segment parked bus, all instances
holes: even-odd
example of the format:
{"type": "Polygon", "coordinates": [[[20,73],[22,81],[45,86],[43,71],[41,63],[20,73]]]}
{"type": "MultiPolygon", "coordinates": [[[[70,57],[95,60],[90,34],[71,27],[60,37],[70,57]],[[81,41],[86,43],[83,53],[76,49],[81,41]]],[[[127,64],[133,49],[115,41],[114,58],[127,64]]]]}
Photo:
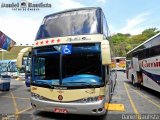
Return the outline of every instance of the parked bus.
{"type": "Polygon", "coordinates": [[[18,75],[17,70],[16,64],[16,60],[0,60],[0,68],[3,73],[3,74],[7,74],[9,76],[13,78],[17,78],[18,75]]]}
{"type": "Polygon", "coordinates": [[[130,65],[127,65],[127,77],[133,84],[137,83],[137,82],[142,84],[144,86],[154,90],[160,92],[160,56],[160,33],[158,33],[158,34],[152,37],[141,44],[132,50],[127,53],[127,60],[130,60],[130,65]]]}
{"type": "Polygon", "coordinates": [[[117,70],[118,71],[125,71],[126,69],[126,57],[114,57],[112,60],[112,65],[113,69],[117,70]]]}
{"type": "Polygon", "coordinates": [[[8,75],[8,66],[9,60],[0,60],[0,68],[1,76],[3,74],[4,75],[8,75]]]}
{"type": "Polygon", "coordinates": [[[25,78],[25,70],[26,72],[25,67],[27,62],[25,61],[28,59],[24,58],[23,60],[22,67],[19,69],[17,69],[16,63],[17,65],[17,60],[16,59],[12,60],[0,60],[0,61],[1,66],[0,64],[1,68],[0,66],[1,70],[2,68],[3,74],[6,74],[12,78],[20,78],[22,80],[26,79],[25,78]]]}
{"type": "Polygon", "coordinates": [[[15,59],[13,60],[9,60],[7,68],[8,70],[8,75],[12,77],[10,78],[17,78],[18,77],[18,73],[16,65],[16,60],[15,59]]]}
{"type": "MultiPolygon", "coordinates": [[[[106,114],[105,103],[110,101],[111,96],[111,92],[113,92],[114,82],[115,84],[116,74],[112,70],[110,66],[111,64],[111,58],[109,41],[107,39],[109,36],[109,31],[106,20],[101,8],[83,8],[81,9],[76,9],[60,12],[46,16],[43,21],[40,27],[33,47],[31,51],[32,55],[31,70],[31,104],[33,108],[37,110],[48,111],[59,113],[85,114],[90,115],[101,115],[106,114]]],[[[22,57],[18,57],[20,62],[22,57]]]]}

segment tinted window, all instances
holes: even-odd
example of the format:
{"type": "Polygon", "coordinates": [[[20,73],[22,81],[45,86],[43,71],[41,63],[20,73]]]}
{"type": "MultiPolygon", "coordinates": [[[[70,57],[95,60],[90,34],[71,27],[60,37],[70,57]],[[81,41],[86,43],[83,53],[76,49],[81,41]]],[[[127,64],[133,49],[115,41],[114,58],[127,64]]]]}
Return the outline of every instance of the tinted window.
{"type": "Polygon", "coordinates": [[[143,45],[145,49],[146,48],[150,48],[151,46],[151,41],[148,42],[143,45]]]}
{"type": "Polygon", "coordinates": [[[71,35],[91,34],[100,33],[101,31],[101,25],[100,23],[101,19],[101,14],[100,9],[94,9],[90,10],[86,10],[74,11],[58,14],[46,17],[42,25],[41,25],[37,35],[36,40],[39,39],[41,39],[53,37],[57,37],[71,35]]]}
{"type": "Polygon", "coordinates": [[[143,59],[150,57],[150,49],[144,49],[138,52],[138,57],[140,60],[143,59]]]}
{"type": "Polygon", "coordinates": [[[153,39],[151,44],[153,45],[151,46],[155,46],[160,45],[160,35],[158,36],[153,39]]]}
{"type": "Polygon", "coordinates": [[[103,32],[106,37],[108,37],[108,27],[104,14],[103,16],[103,32]]]}
{"type": "Polygon", "coordinates": [[[155,46],[151,48],[151,56],[155,56],[160,55],[160,45],[156,46],[155,46]]]}

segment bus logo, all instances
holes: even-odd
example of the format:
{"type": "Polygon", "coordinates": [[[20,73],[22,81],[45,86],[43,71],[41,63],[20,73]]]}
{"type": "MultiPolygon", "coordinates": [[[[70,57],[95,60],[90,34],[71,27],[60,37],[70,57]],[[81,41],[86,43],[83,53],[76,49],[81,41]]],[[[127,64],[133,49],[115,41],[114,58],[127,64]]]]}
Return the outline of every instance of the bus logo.
{"type": "Polygon", "coordinates": [[[63,100],[63,96],[61,95],[59,95],[58,98],[58,100],[61,100],[59,101],[63,100]]]}
{"type": "Polygon", "coordinates": [[[155,67],[160,67],[160,60],[159,62],[157,58],[156,61],[154,61],[148,62],[147,60],[143,60],[141,64],[140,64],[142,68],[146,68],[155,67]]]}
{"type": "Polygon", "coordinates": [[[62,54],[71,54],[72,45],[62,45],[62,52],[61,50],[62,54]]]}

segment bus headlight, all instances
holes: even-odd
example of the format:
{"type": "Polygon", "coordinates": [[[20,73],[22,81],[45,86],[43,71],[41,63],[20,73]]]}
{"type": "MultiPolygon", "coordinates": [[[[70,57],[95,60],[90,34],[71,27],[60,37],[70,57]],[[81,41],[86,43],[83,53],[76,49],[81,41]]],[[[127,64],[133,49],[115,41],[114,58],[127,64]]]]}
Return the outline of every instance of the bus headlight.
{"type": "Polygon", "coordinates": [[[37,94],[33,93],[31,93],[31,96],[35,99],[43,100],[43,97],[37,94]]]}
{"type": "Polygon", "coordinates": [[[96,102],[104,99],[104,96],[98,96],[96,97],[90,97],[82,99],[82,101],[86,103],[91,102],[96,102]]]}

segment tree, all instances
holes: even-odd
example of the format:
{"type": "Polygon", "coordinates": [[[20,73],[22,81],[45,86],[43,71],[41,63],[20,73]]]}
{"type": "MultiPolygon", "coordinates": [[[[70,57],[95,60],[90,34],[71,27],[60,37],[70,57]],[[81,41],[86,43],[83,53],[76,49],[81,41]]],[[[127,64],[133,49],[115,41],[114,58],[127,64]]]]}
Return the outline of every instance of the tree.
{"type": "Polygon", "coordinates": [[[112,36],[111,37],[110,41],[113,43],[114,49],[117,57],[118,56],[126,56],[126,53],[140,44],[145,41],[159,32],[160,32],[157,28],[148,28],[150,29],[145,29],[141,34],[135,35],[126,34],[118,33],[112,36]]]}
{"type": "Polygon", "coordinates": [[[157,30],[159,29],[155,28],[151,28],[144,30],[142,33],[142,35],[147,36],[145,37],[149,38],[153,36],[158,33],[159,31],[160,33],[160,31],[157,30]]]}

